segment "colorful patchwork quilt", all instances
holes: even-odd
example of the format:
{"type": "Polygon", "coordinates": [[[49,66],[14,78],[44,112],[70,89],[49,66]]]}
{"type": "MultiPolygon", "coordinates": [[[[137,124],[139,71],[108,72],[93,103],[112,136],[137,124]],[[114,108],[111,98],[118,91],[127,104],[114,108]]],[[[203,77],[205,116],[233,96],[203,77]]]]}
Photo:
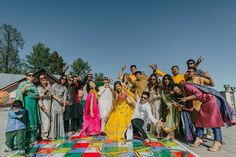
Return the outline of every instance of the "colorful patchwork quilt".
{"type": "MultiPolygon", "coordinates": [[[[114,139],[109,139],[105,136],[96,136],[84,137],[82,138],[78,136],[74,135],[70,139],[56,140],[50,141],[52,140],[42,140],[38,142],[32,147],[27,150],[27,154],[24,156],[33,157],[199,157],[195,153],[190,150],[176,141],[170,140],[160,140],[153,138],[151,140],[152,142],[146,147],[141,140],[135,139],[131,141],[127,141],[126,143],[113,140],[114,139]]],[[[15,154],[10,157],[19,157],[18,153],[15,154]]]]}

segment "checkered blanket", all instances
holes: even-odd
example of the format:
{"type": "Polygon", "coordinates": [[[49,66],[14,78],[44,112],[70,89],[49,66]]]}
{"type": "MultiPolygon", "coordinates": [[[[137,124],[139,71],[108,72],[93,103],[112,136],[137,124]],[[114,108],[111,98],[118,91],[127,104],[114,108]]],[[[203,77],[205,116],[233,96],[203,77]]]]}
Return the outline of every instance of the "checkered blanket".
{"type": "MultiPolygon", "coordinates": [[[[94,136],[81,138],[81,137],[75,135],[70,137],[70,139],[56,140],[51,141],[49,140],[42,140],[38,142],[29,149],[26,156],[33,157],[156,157],[197,157],[197,155],[187,148],[179,143],[175,141],[171,140],[159,140],[154,138],[150,138],[152,142],[148,146],[144,146],[142,141],[135,139],[131,141],[126,142],[125,144],[108,138],[104,136],[94,136]]],[[[12,157],[18,157],[17,152],[14,156],[13,154],[12,157]]]]}

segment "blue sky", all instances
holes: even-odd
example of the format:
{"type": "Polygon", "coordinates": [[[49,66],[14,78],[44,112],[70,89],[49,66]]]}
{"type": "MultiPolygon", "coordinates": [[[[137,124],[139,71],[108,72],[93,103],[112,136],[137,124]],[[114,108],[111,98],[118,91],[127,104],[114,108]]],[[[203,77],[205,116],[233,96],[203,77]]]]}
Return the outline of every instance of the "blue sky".
{"type": "Polygon", "coordinates": [[[38,1],[34,0],[0,0],[0,24],[6,23],[15,26],[22,35],[25,41],[24,49],[20,51],[20,56],[23,57],[31,52],[33,45],[42,42],[53,50],[59,51],[66,63],[71,64],[73,60],[79,57],[89,62],[94,72],[103,72],[106,76],[116,77],[117,73],[122,65],[127,65],[136,64],[139,70],[143,70],[150,74],[149,64],[153,63],[157,64],[159,68],[168,73],[171,73],[170,69],[172,65],[179,65],[181,73],[186,71],[186,60],[190,58],[196,59],[200,56],[204,57],[204,62],[198,68],[209,71],[216,83],[215,89],[223,90],[223,84],[229,84],[236,87],[236,61],[236,0],[115,0],[42,0],[38,1]]]}

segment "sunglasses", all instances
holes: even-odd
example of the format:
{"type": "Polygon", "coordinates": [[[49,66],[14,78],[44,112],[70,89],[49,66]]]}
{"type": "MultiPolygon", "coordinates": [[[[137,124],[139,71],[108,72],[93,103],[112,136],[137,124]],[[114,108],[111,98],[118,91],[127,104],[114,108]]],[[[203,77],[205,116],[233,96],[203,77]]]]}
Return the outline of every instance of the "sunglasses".
{"type": "Polygon", "coordinates": [[[62,79],[67,80],[67,78],[66,77],[62,77],[62,79]]]}
{"type": "Polygon", "coordinates": [[[141,96],[142,99],[149,99],[147,97],[141,96]]]}
{"type": "Polygon", "coordinates": [[[193,62],[189,62],[188,65],[190,65],[195,64],[193,62]]]}
{"type": "Polygon", "coordinates": [[[41,77],[40,80],[45,79],[47,78],[45,77],[41,77]]]}
{"type": "Polygon", "coordinates": [[[156,80],[156,78],[151,78],[151,80],[156,80]]]}
{"type": "Polygon", "coordinates": [[[187,73],[190,73],[194,71],[192,71],[187,71],[187,73]]]}
{"type": "Polygon", "coordinates": [[[29,74],[26,76],[30,77],[34,77],[34,75],[33,74],[29,74]]]}
{"type": "Polygon", "coordinates": [[[103,81],[107,81],[109,79],[103,79],[103,81]]]}

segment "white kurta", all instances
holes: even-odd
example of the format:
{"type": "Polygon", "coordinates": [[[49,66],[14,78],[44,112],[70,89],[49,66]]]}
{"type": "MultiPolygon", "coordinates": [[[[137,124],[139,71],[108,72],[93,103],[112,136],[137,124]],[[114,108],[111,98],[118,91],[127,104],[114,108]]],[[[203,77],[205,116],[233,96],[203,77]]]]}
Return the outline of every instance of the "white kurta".
{"type": "Polygon", "coordinates": [[[40,114],[42,122],[41,125],[41,135],[43,138],[47,138],[49,134],[50,128],[51,109],[51,102],[52,104],[50,93],[51,95],[51,87],[48,83],[48,86],[45,88],[41,86],[39,86],[37,87],[40,97],[39,101],[38,102],[38,103],[40,107],[39,110],[40,108],[40,114]],[[43,111],[41,107],[41,106],[45,106],[43,107],[47,110],[45,111],[43,111]]]}
{"type": "Polygon", "coordinates": [[[100,87],[99,88],[99,97],[98,102],[100,115],[101,121],[101,131],[103,132],[105,128],[106,119],[105,119],[108,115],[111,109],[112,105],[112,101],[113,97],[112,96],[112,92],[111,88],[107,88],[103,86],[102,86],[100,87]]]}
{"type": "Polygon", "coordinates": [[[99,105],[99,109],[101,118],[105,118],[108,114],[109,113],[112,106],[112,101],[113,97],[112,96],[112,92],[110,88],[105,88],[104,86],[100,86],[102,87],[99,87],[99,97],[98,101],[99,105]]]}

